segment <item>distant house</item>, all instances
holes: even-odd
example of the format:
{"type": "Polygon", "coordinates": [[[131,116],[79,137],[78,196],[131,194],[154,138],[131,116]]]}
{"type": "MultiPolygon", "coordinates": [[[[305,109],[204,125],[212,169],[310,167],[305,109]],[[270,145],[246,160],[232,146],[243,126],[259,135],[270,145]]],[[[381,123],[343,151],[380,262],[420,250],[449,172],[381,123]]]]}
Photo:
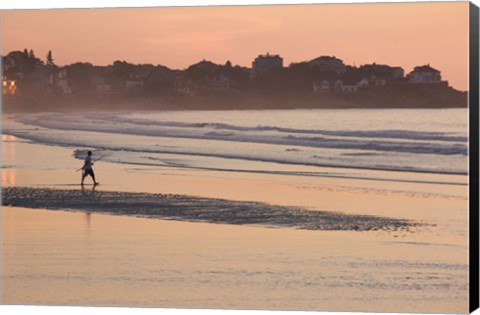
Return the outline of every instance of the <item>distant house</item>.
{"type": "Polygon", "coordinates": [[[16,79],[20,79],[24,77],[24,75],[29,73],[33,71],[33,65],[28,64],[28,59],[24,52],[18,51],[12,51],[7,56],[0,58],[2,59],[3,73],[10,78],[14,77],[16,79]]]}
{"type": "MultiPolygon", "coordinates": [[[[341,88],[340,92],[348,93],[352,93],[357,92],[362,89],[369,87],[371,83],[367,78],[363,77],[361,72],[354,68],[350,68],[347,73],[344,74],[338,81],[342,82],[341,83],[341,88]]],[[[336,85],[340,86],[339,84],[336,85]]]]}
{"type": "Polygon", "coordinates": [[[6,72],[10,71],[12,69],[16,68],[17,66],[15,59],[8,56],[4,57],[2,57],[2,61],[3,71],[6,72]]]}
{"type": "Polygon", "coordinates": [[[157,94],[162,94],[171,92],[175,90],[176,86],[176,81],[178,77],[177,73],[167,67],[158,65],[152,72],[151,70],[150,74],[144,79],[145,90],[150,93],[157,94]]]}
{"type": "Polygon", "coordinates": [[[221,70],[221,66],[210,61],[203,59],[203,60],[195,64],[191,65],[188,69],[188,71],[195,71],[200,72],[203,74],[211,75],[214,74],[219,74],[221,70]]]}
{"type": "Polygon", "coordinates": [[[15,80],[9,80],[6,76],[2,76],[2,95],[7,97],[16,95],[17,91],[17,85],[15,80]]]}
{"type": "Polygon", "coordinates": [[[212,92],[219,92],[230,91],[236,84],[236,80],[232,79],[232,74],[235,69],[231,66],[224,66],[208,61],[205,60],[193,65],[188,68],[181,84],[183,94],[199,93],[212,92]],[[183,81],[188,78],[190,83],[183,81]],[[184,90],[186,86],[188,89],[184,90]]]}
{"type": "Polygon", "coordinates": [[[424,65],[426,66],[419,66],[415,67],[413,71],[409,73],[410,74],[406,77],[408,78],[408,83],[413,84],[437,84],[442,82],[441,80],[441,76],[440,71],[437,70],[433,68],[428,65],[424,65]]]}
{"type": "Polygon", "coordinates": [[[136,94],[140,93],[143,89],[144,83],[144,81],[140,74],[132,74],[128,76],[128,77],[125,81],[125,89],[128,94],[136,94]]]}
{"type": "Polygon", "coordinates": [[[181,80],[177,81],[175,83],[176,92],[183,95],[187,95],[192,96],[196,94],[196,86],[190,82],[181,80]]]}
{"type": "Polygon", "coordinates": [[[324,80],[319,83],[315,82],[313,85],[313,93],[328,93],[332,92],[341,93],[353,93],[357,92],[362,89],[369,88],[370,82],[365,78],[361,78],[357,76],[353,75],[347,75],[342,77],[335,80],[324,80]]]}
{"type": "Polygon", "coordinates": [[[335,57],[327,56],[321,56],[308,62],[309,66],[316,69],[321,72],[332,72],[337,74],[338,75],[345,73],[348,70],[342,60],[335,57]]]}
{"type": "Polygon", "coordinates": [[[342,81],[342,88],[341,92],[351,93],[356,92],[358,92],[359,88],[358,87],[357,82],[352,80],[353,81],[347,80],[349,81],[342,81]]]}
{"type": "Polygon", "coordinates": [[[268,74],[283,68],[283,59],[278,55],[271,55],[268,53],[265,55],[260,55],[252,62],[252,66],[251,77],[256,77],[260,75],[268,74]]]}
{"type": "MultiPolygon", "coordinates": [[[[156,67],[150,64],[137,65],[122,61],[117,60],[111,66],[103,67],[95,67],[95,72],[106,79],[105,82],[111,86],[110,89],[116,94],[139,94],[145,91],[145,83],[156,67]]],[[[105,86],[99,88],[109,88],[105,86]]]]}
{"type": "Polygon", "coordinates": [[[95,73],[90,76],[90,81],[96,93],[100,95],[111,94],[112,90],[112,88],[111,84],[107,83],[105,77],[99,74],[95,73]]]}
{"type": "Polygon", "coordinates": [[[231,88],[234,84],[233,80],[223,75],[219,75],[221,76],[217,76],[207,77],[207,81],[206,88],[211,91],[227,91],[231,89],[231,88]]]}
{"type": "MultiPolygon", "coordinates": [[[[370,79],[372,82],[376,80],[383,82],[400,79],[404,78],[404,72],[403,68],[399,67],[393,67],[386,65],[382,65],[374,63],[372,64],[363,65],[358,68],[358,71],[362,73],[362,75],[370,79]]],[[[383,83],[375,83],[372,85],[386,85],[383,83]]]]}
{"type": "Polygon", "coordinates": [[[342,80],[336,80],[334,83],[334,88],[335,92],[343,92],[343,84],[342,80]]]}
{"type": "Polygon", "coordinates": [[[201,85],[205,85],[207,81],[220,76],[222,73],[221,66],[210,61],[204,60],[190,66],[186,71],[186,76],[194,82],[201,85]]]}
{"type": "Polygon", "coordinates": [[[328,80],[324,80],[319,83],[315,82],[313,84],[313,92],[316,93],[327,93],[331,92],[332,88],[331,84],[328,80]]]}
{"type": "Polygon", "coordinates": [[[107,81],[106,76],[108,69],[107,67],[99,66],[93,66],[89,74],[89,81],[91,88],[91,90],[95,93],[99,95],[111,94],[112,90],[112,86],[107,81]]]}
{"type": "Polygon", "coordinates": [[[369,87],[370,83],[370,82],[367,78],[363,78],[358,82],[356,83],[358,84],[356,84],[359,89],[361,89],[369,87]]]}
{"type": "Polygon", "coordinates": [[[369,80],[371,86],[385,86],[387,83],[387,79],[384,78],[386,77],[378,77],[375,75],[371,75],[373,76],[370,76],[368,80],[369,80]]]}
{"type": "Polygon", "coordinates": [[[177,75],[174,82],[174,88],[177,93],[188,96],[192,96],[196,94],[197,90],[197,89],[196,85],[192,83],[192,81],[186,78],[181,74],[177,74],[177,75]]]}
{"type": "Polygon", "coordinates": [[[125,81],[125,91],[129,94],[136,94],[140,92],[142,90],[143,86],[143,81],[139,80],[136,80],[133,78],[130,79],[125,81]]]}
{"type": "Polygon", "coordinates": [[[54,89],[62,94],[72,94],[72,90],[70,86],[68,81],[67,70],[65,69],[61,69],[58,73],[54,74],[51,75],[50,80],[50,84],[54,86],[54,89]]]}
{"type": "Polygon", "coordinates": [[[28,81],[33,83],[37,85],[38,86],[45,87],[49,85],[50,85],[50,75],[51,71],[45,66],[41,65],[35,65],[34,67],[34,71],[27,76],[25,77],[28,81]]]}
{"type": "Polygon", "coordinates": [[[395,79],[400,79],[404,78],[405,72],[404,74],[404,69],[400,67],[392,67],[391,69],[392,77],[395,79]]]}

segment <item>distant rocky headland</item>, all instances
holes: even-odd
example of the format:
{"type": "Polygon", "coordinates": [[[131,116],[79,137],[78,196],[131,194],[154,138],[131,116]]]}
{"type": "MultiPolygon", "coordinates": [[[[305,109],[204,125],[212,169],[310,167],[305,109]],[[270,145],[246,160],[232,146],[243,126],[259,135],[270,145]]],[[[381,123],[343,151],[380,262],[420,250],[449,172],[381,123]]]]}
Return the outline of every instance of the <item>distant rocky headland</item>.
{"type": "Polygon", "coordinates": [[[271,54],[259,55],[252,63],[251,68],[234,65],[228,60],[224,65],[203,60],[182,70],[174,70],[162,65],[142,64],[132,64],[125,61],[116,61],[107,66],[96,66],[89,63],[75,63],[65,66],[56,66],[51,50],[44,61],[36,57],[32,49],[20,51],[13,51],[2,57],[2,91],[4,111],[48,111],[128,109],[193,109],[197,110],[323,108],[434,108],[467,107],[467,92],[456,90],[443,80],[440,71],[428,65],[417,66],[408,74],[400,67],[373,63],[356,67],[344,64],[342,60],[332,56],[321,56],[312,60],[284,65],[281,56],[271,54]]]}

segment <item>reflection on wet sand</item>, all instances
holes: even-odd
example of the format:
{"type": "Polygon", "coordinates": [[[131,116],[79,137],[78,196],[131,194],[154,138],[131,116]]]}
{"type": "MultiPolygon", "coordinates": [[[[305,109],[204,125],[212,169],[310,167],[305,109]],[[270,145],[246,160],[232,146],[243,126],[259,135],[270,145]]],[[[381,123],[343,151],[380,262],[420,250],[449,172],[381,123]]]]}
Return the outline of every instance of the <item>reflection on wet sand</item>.
{"type": "Polygon", "coordinates": [[[150,307],[298,310],[408,312],[466,312],[468,263],[463,259],[468,247],[427,242],[419,244],[413,236],[397,239],[389,235],[370,232],[326,231],[312,231],[170,221],[84,213],[4,207],[5,226],[4,237],[4,302],[10,304],[125,306],[150,307]]]}
{"type": "Polygon", "coordinates": [[[1,182],[1,186],[14,186],[16,183],[16,168],[14,167],[15,163],[16,154],[15,153],[15,149],[16,147],[14,142],[16,137],[9,135],[3,135],[2,133],[1,138],[1,182]]]}

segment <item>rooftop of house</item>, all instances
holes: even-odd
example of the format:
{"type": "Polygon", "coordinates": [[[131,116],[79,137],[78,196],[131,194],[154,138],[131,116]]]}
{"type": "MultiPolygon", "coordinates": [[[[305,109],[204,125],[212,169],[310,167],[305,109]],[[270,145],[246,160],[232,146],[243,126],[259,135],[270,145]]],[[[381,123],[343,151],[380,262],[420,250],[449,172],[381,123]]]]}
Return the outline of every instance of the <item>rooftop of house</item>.
{"type": "Polygon", "coordinates": [[[260,55],[255,59],[263,59],[267,58],[272,59],[283,59],[278,55],[272,55],[267,52],[265,55],[260,55]]]}
{"type": "Polygon", "coordinates": [[[310,62],[323,61],[334,61],[343,63],[343,61],[342,60],[337,58],[334,56],[321,56],[311,60],[310,62]]]}
{"type": "Polygon", "coordinates": [[[385,65],[373,63],[374,64],[369,64],[363,65],[359,67],[360,70],[364,70],[378,72],[390,72],[395,69],[400,69],[404,70],[400,67],[392,67],[388,65],[385,65]]]}
{"type": "Polygon", "coordinates": [[[208,69],[217,69],[221,66],[210,61],[203,59],[203,60],[197,63],[190,66],[189,68],[193,68],[208,69]]]}
{"type": "Polygon", "coordinates": [[[413,72],[433,72],[440,73],[440,71],[433,68],[428,64],[429,65],[419,66],[415,67],[413,72]]]}

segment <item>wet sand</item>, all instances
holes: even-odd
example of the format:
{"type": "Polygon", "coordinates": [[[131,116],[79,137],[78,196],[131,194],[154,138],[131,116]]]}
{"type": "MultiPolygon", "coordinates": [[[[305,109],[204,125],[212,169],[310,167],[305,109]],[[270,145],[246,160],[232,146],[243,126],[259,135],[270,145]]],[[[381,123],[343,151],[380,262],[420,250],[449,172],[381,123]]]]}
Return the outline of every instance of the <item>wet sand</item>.
{"type": "Polygon", "coordinates": [[[101,185],[93,190],[91,186],[79,189],[80,174],[75,172],[82,162],[73,158],[76,148],[61,148],[31,143],[4,135],[2,150],[2,184],[4,201],[15,206],[1,207],[6,229],[4,240],[5,304],[42,304],[136,306],[347,311],[466,312],[468,300],[468,186],[322,177],[232,173],[164,167],[135,166],[98,162],[94,167],[101,185]],[[84,193],[101,200],[99,207],[82,201],[72,205],[73,198],[84,193]],[[123,211],[129,215],[152,216],[157,220],[99,214],[103,212],[118,214],[123,211]],[[52,211],[23,209],[17,206],[56,209],[52,211]],[[85,213],[65,213],[67,207],[85,213]],[[239,213],[246,214],[245,221],[237,222],[239,213]],[[225,213],[223,219],[215,214],[221,208],[225,213]],[[184,213],[166,211],[173,206],[184,213]],[[48,294],[41,286],[47,286],[52,293],[48,294]],[[142,199],[143,207],[134,207],[142,199]],[[369,218],[359,226],[360,218],[369,218]],[[286,213],[290,218],[279,221],[286,213]],[[64,243],[59,236],[69,238],[64,243]],[[123,203],[126,209],[118,210],[123,203]]]}
{"type": "Polygon", "coordinates": [[[4,302],[12,304],[118,306],[150,307],[297,310],[396,312],[424,312],[455,313],[466,310],[462,303],[466,297],[464,277],[468,267],[459,260],[464,248],[442,244],[422,244],[399,238],[377,236],[370,232],[293,230],[231,225],[170,221],[107,215],[6,207],[3,214],[5,223],[4,302]]]}

